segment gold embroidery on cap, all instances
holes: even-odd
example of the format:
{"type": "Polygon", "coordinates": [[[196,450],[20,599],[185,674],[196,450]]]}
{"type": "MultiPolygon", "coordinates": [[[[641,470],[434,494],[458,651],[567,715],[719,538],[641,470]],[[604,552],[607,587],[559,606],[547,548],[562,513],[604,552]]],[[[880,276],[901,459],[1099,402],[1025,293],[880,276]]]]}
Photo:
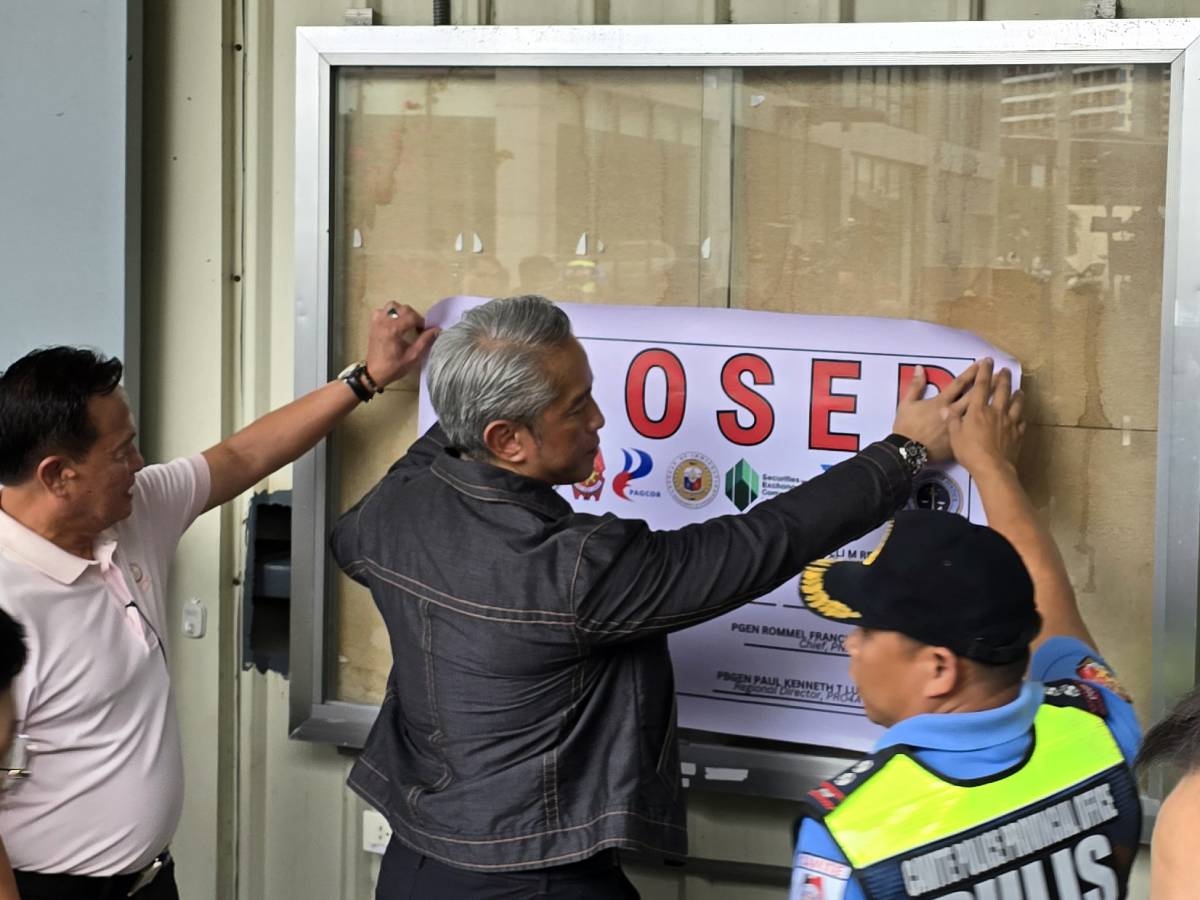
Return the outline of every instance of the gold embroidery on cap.
{"type": "Polygon", "coordinates": [[[879,555],[890,537],[894,526],[894,520],[887,523],[885,532],[878,546],[862,561],[862,565],[867,566],[872,565],[879,555]]]}
{"type": "Polygon", "coordinates": [[[823,559],[810,564],[801,574],[801,589],[806,605],[815,612],[829,618],[844,619],[861,618],[861,614],[843,602],[830,597],[825,588],[825,574],[834,561],[830,559],[823,559]]]}

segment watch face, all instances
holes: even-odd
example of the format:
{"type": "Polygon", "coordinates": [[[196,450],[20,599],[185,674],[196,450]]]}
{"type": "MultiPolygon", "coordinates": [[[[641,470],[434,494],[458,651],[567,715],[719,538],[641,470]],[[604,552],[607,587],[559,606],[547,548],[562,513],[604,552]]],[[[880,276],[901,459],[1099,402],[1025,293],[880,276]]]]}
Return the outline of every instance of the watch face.
{"type": "Polygon", "coordinates": [[[927,452],[923,445],[913,441],[909,441],[904,447],[902,451],[904,458],[914,473],[924,466],[927,460],[927,452]]]}
{"type": "Polygon", "coordinates": [[[355,371],[361,363],[357,362],[353,362],[343,369],[336,377],[339,379],[344,379],[350,377],[355,371]]]}

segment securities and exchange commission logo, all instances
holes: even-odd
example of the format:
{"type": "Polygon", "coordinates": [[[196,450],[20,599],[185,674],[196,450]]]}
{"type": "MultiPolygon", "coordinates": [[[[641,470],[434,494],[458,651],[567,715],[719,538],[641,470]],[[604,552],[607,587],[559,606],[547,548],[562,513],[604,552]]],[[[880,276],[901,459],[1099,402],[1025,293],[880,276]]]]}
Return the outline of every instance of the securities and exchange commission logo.
{"type": "Polygon", "coordinates": [[[744,512],[760,495],[761,482],[760,475],[746,460],[742,459],[725,474],[725,495],[735,506],[740,512],[744,512]]]}
{"type": "Polygon", "coordinates": [[[668,489],[674,498],[685,507],[700,508],[711,502],[717,494],[719,474],[715,463],[705,455],[697,452],[687,452],[676,457],[669,466],[667,480],[668,489]]]}
{"type": "Polygon", "coordinates": [[[935,469],[921,472],[915,480],[911,497],[908,504],[910,508],[956,513],[961,513],[964,503],[964,493],[962,487],[952,478],[944,472],[935,469]]]}

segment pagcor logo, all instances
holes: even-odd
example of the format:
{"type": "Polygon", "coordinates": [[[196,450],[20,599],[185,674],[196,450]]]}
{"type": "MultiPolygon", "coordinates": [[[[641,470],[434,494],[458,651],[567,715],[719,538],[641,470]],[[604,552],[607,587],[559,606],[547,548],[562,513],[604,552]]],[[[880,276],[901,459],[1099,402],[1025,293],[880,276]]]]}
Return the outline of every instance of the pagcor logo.
{"type": "MultiPolygon", "coordinates": [[[[653,462],[651,456],[643,450],[637,449],[623,449],[624,463],[623,470],[613,478],[612,487],[614,494],[627,501],[631,499],[627,494],[629,482],[643,478],[653,470],[653,462]]],[[[647,492],[639,491],[634,491],[634,496],[643,496],[647,492]]]]}

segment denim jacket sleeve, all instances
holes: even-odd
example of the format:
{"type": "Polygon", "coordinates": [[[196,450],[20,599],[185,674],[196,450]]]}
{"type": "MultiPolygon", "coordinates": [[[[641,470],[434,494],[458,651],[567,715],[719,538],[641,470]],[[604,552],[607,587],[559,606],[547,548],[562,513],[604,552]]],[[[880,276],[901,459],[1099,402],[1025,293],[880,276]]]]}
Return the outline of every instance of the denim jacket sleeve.
{"type": "Polygon", "coordinates": [[[911,480],[894,447],[877,442],[819,476],[740,515],[723,516],[672,531],[652,531],[644,522],[604,517],[584,536],[570,587],[570,597],[580,635],[586,641],[601,643],[635,639],[678,630],[715,617],[776,588],[811,563],[887,521],[909,496],[911,480]]]}
{"type": "MultiPolygon", "coordinates": [[[[335,524],[330,537],[330,547],[335,560],[339,566],[348,576],[362,584],[366,584],[358,564],[361,556],[359,539],[361,513],[383,480],[341,516],[335,524]]],[[[442,451],[448,442],[440,424],[435,424],[410,447],[408,451],[389,468],[385,478],[409,478],[427,469],[442,451]]]]}

